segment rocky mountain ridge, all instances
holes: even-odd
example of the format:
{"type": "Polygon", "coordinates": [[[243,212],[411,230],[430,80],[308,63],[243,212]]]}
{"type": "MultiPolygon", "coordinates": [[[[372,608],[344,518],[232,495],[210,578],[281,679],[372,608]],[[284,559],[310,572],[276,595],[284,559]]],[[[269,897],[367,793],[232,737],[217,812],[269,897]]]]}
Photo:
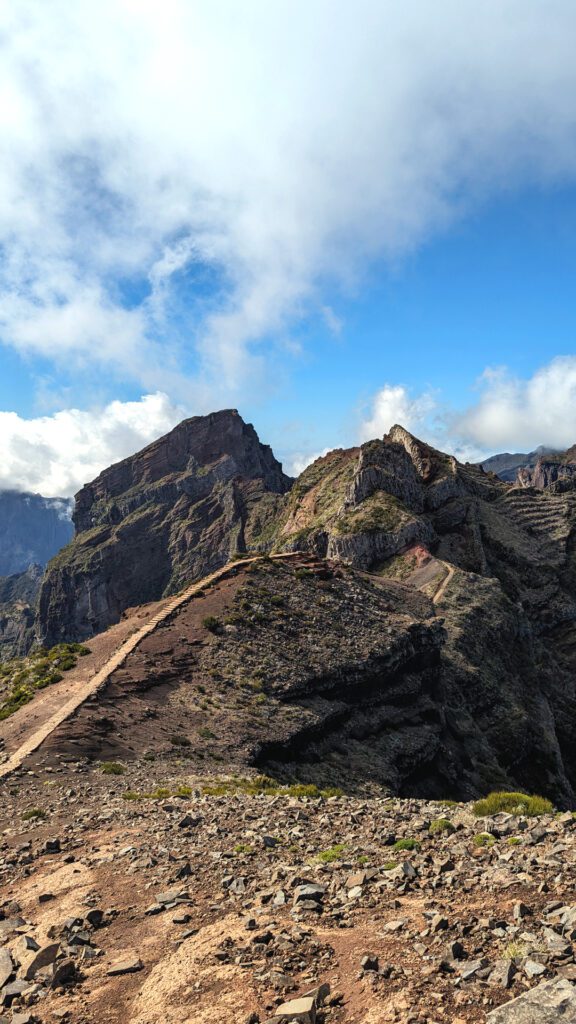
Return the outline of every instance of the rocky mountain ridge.
{"type": "Polygon", "coordinates": [[[533,467],[522,468],[518,471],[517,482],[521,487],[531,487],[541,490],[546,490],[556,493],[562,493],[573,489],[576,485],[576,445],[563,452],[540,455],[533,467]]]}
{"type": "Polygon", "coordinates": [[[79,534],[50,564],[41,589],[37,630],[42,643],[90,639],[137,605],[164,597],[237,556],[297,552],[304,565],[290,580],[271,569],[259,597],[244,593],[239,607],[215,596],[216,627],[211,642],[200,620],[188,627],[183,613],[176,618],[169,645],[129,660],[124,682],[103,692],[106,710],[91,704],[76,715],[74,730],[54,737],[54,742],[84,749],[93,757],[112,755],[109,721],[118,745],[127,721],[131,738],[118,753],[128,757],[142,717],[160,715],[169,729],[169,695],[179,694],[184,740],[203,754],[198,729],[239,740],[215,751],[230,764],[270,766],[315,781],[326,771],[359,786],[371,781],[401,793],[432,795],[449,792],[467,798],[497,785],[530,787],[570,806],[576,786],[575,720],[576,638],[576,491],[514,487],[476,466],[459,463],[396,426],[384,438],[316,460],[292,485],[271,453],[233,410],[188,421],[142,452],[107,471],[78,495],[75,519],[79,534]],[[223,710],[200,714],[193,678],[223,710]],[[398,631],[399,662],[378,647],[398,631]],[[261,698],[262,709],[244,704],[246,688],[261,698]],[[356,615],[356,602],[366,609],[368,631],[356,615]],[[435,638],[424,658],[424,637],[435,638]]]}
{"type": "Polygon", "coordinates": [[[135,455],[107,469],[77,494],[73,517],[76,539],[53,560],[41,587],[38,605],[38,631],[42,642],[51,645],[70,635],[87,637],[118,621],[125,608],[174,593],[189,581],[200,578],[226,563],[235,552],[244,548],[274,515],[291,483],[268,447],[260,443],[253,427],[245,423],[234,409],[186,420],[165,436],[135,455]]]}

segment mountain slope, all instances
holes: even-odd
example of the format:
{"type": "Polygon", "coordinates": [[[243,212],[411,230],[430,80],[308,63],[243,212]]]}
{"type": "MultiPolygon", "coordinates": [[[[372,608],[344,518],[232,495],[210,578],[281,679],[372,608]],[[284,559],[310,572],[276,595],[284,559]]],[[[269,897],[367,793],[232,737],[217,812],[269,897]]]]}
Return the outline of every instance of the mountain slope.
{"type": "MultiPolygon", "coordinates": [[[[73,746],[96,756],[136,756],[146,743],[148,715],[162,717],[155,743],[171,728],[204,756],[196,725],[227,741],[214,752],[230,764],[253,764],[323,782],[335,777],[360,786],[372,780],[402,793],[475,795],[491,786],[524,786],[569,804],[575,792],[576,664],[576,492],[514,488],[476,466],[464,465],[423,443],[398,426],[382,439],[319,459],[291,486],[270,453],[236,414],[227,412],[189,422],[140,454],[105,473],[79,495],[76,516],[79,532],[74,542],[52,562],[42,589],[40,631],[48,640],[81,639],[118,618],[125,607],[170,593],[241,551],[297,552],[311,563],[290,580],[271,569],[256,598],[248,592],[219,610],[213,640],[199,622],[191,632],[181,615],[163,636],[160,648],[149,651],[103,698],[106,710],[85,708],[76,719],[73,746]],[[400,623],[405,650],[413,649],[415,659],[398,674],[392,661],[372,670],[379,634],[392,635],[400,623]],[[434,623],[434,660],[419,657],[411,636],[428,636],[434,623]],[[199,718],[194,678],[210,696],[209,715],[199,718]],[[262,697],[262,709],[245,704],[245,687],[262,697]],[[180,709],[181,722],[169,718],[172,699],[180,709]],[[239,685],[239,703],[229,691],[239,685]]],[[[67,732],[56,739],[61,746],[70,740],[67,732]]]]}
{"type": "Polygon", "coordinates": [[[167,435],[133,456],[111,467],[78,493],[74,510],[75,540],[51,562],[40,592],[38,608],[38,631],[42,642],[51,645],[71,635],[84,639],[118,621],[125,608],[177,592],[181,587],[225,564],[237,550],[244,550],[246,534],[253,538],[272,518],[291,483],[268,447],[260,443],[253,427],[245,423],[234,409],[209,415],[186,420],[167,435]]]}

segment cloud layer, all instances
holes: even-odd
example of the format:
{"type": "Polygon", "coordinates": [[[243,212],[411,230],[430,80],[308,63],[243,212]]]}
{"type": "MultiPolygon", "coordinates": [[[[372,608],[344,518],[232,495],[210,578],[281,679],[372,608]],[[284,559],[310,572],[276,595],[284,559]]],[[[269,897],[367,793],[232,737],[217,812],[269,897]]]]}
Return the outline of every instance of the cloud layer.
{"type": "Polygon", "coordinates": [[[69,496],[109,465],[133,453],[172,428],[182,418],[182,410],[175,407],[163,393],[145,395],[138,401],[122,403],[115,400],[104,408],[91,411],[71,409],[35,419],[23,419],[15,413],[0,412],[0,436],[2,440],[2,459],[0,467],[0,489],[13,489],[37,492],[47,496],[69,496]]]}
{"type": "Polygon", "coordinates": [[[384,385],[375,395],[359,429],[359,439],[363,441],[386,434],[394,423],[399,423],[418,436],[439,448],[453,453],[461,460],[478,461],[495,452],[507,451],[529,451],[542,444],[553,448],[564,449],[576,443],[576,356],[558,357],[539,369],[528,379],[517,378],[504,368],[487,369],[477,383],[478,400],[463,411],[456,411],[443,401],[440,393],[428,391],[415,395],[402,385],[384,385]]]}
{"type": "Polygon", "coordinates": [[[486,196],[520,183],[561,181],[576,174],[576,8],[571,0],[483,0],[444,0],[440,8],[426,0],[362,0],[354,4],[301,0],[167,0],[161,5],[148,0],[8,0],[0,14],[0,335],[3,344],[77,368],[96,364],[206,409],[256,388],[288,326],[314,307],[337,332],[340,323],[322,295],[326,280],[352,287],[374,258],[394,258],[425,240],[486,196]]]}
{"type": "MultiPolygon", "coordinates": [[[[477,384],[478,400],[462,412],[452,409],[438,390],[413,395],[406,386],[386,384],[375,394],[357,429],[343,440],[351,445],[385,435],[394,423],[400,423],[416,435],[443,450],[455,454],[461,461],[478,461],[499,450],[532,450],[540,444],[564,450],[576,442],[576,357],[558,357],[525,381],[514,377],[504,369],[487,370],[477,384]]],[[[2,463],[0,467],[0,488],[36,491],[47,496],[70,495],[112,463],[135,452],[176,425],[185,416],[182,408],[173,404],[166,394],[158,392],[132,402],[113,401],[104,408],[89,410],[72,409],[28,420],[14,413],[0,412],[0,436],[2,440],[2,463]]],[[[286,454],[286,470],[296,476],[314,459],[329,452],[330,446],[317,453],[294,452],[286,454]]]]}

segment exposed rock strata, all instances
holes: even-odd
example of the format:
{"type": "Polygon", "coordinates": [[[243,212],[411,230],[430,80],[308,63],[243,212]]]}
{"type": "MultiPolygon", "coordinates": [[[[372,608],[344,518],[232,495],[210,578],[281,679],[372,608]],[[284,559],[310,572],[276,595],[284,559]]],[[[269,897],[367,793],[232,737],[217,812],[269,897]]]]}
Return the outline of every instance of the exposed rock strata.
{"type": "MultiPolygon", "coordinates": [[[[395,581],[434,602],[446,631],[431,697],[422,669],[404,671],[405,700],[417,724],[413,734],[395,710],[373,709],[373,721],[387,731],[387,750],[398,744],[398,757],[379,773],[400,792],[457,791],[466,797],[495,784],[525,786],[567,803],[574,797],[576,766],[573,738],[576,727],[576,490],[515,488],[476,467],[434,450],[397,426],[384,438],[352,449],[334,451],[309,466],[292,487],[272,455],[236,413],[225,412],[188,421],[154,445],[103,474],[77,496],[77,539],[51,565],[40,597],[40,634],[46,640],[81,639],[117,620],[126,607],[167,594],[225,562],[234,552],[299,551],[395,581]]],[[[355,674],[350,660],[340,664],[340,682],[316,720],[277,736],[285,717],[279,716],[272,732],[261,723],[259,740],[264,759],[290,760],[296,750],[301,769],[308,749],[317,775],[327,752],[347,736],[344,716],[361,717],[360,742],[368,744],[369,716],[340,697],[355,674]]],[[[335,621],[346,622],[365,685],[370,675],[370,662],[345,597],[334,611],[335,621]]],[[[261,652],[263,669],[274,662],[278,680],[297,656],[295,643],[282,634],[274,642],[283,654],[278,664],[273,649],[261,652]]],[[[316,700],[324,701],[322,679],[331,678],[329,653],[320,645],[326,665],[307,678],[316,700]]],[[[386,597],[390,613],[402,614],[404,592],[397,588],[386,597]]],[[[312,580],[311,606],[322,595],[319,581],[312,580]]],[[[432,611],[412,613],[415,621],[425,621],[432,611]]],[[[296,629],[297,643],[308,649],[308,640],[296,629]]],[[[564,467],[572,465],[570,451],[561,459],[564,467]]],[[[372,754],[381,741],[370,741],[372,754]]]]}
{"type": "Polygon", "coordinates": [[[561,493],[573,489],[576,485],[576,445],[563,453],[545,454],[539,457],[534,466],[518,469],[517,482],[521,487],[531,487],[541,490],[547,490],[557,493],[561,493]]]}
{"type": "Polygon", "coordinates": [[[267,446],[260,444],[253,427],[244,423],[236,411],[230,410],[184,421],[169,434],[134,456],[111,467],[78,493],[73,519],[78,536],[51,564],[40,593],[38,634],[43,642],[52,644],[69,637],[86,638],[118,621],[125,608],[176,592],[189,581],[207,575],[245,547],[245,535],[263,528],[291,483],[267,446]]]}

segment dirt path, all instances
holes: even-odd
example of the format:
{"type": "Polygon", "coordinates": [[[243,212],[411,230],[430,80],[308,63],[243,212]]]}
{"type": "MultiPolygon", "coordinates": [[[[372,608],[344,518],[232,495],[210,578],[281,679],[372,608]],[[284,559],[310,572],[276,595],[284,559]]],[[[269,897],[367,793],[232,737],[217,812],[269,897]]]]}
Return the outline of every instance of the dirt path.
{"type": "Polygon", "coordinates": [[[440,563],[447,569],[447,574],[440,583],[432,599],[434,604],[440,603],[449,584],[453,578],[455,573],[455,568],[443,561],[440,563]]]}
{"type": "MultiPolygon", "coordinates": [[[[20,742],[7,761],[0,765],[0,779],[5,777],[21,766],[26,757],[38,749],[45,740],[89,698],[97,693],[107,682],[112,673],[122,665],[127,657],[143,639],[155,631],[160,624],[202,590],[244,565],[259,561],[261,555],[228,564],[197,582],[175,597],[166,601],[159,610],[118,646],[121,623],[105,634],[110,642],[105,646],[115,651],[90,678],[87,670],[83,671],[80,662],[80,672],[67,680],[68,688],[59,690],[58,699],[59,705],[53,713],[46,715],[38,712],[38,698],[25,707],[18,723],[20,742]],[[72,693],[71,698],[62,703],[62,694],[72,693]],[[37,725],[39,717],[42,724],[37,725]]],[[[39,699],[46,702],[43,710],[50,709],[51,694],[47,693],[39,699]]],[[[270,556],[275,559],[292,559],[297,553],[292,553],[270,556]]]]}

